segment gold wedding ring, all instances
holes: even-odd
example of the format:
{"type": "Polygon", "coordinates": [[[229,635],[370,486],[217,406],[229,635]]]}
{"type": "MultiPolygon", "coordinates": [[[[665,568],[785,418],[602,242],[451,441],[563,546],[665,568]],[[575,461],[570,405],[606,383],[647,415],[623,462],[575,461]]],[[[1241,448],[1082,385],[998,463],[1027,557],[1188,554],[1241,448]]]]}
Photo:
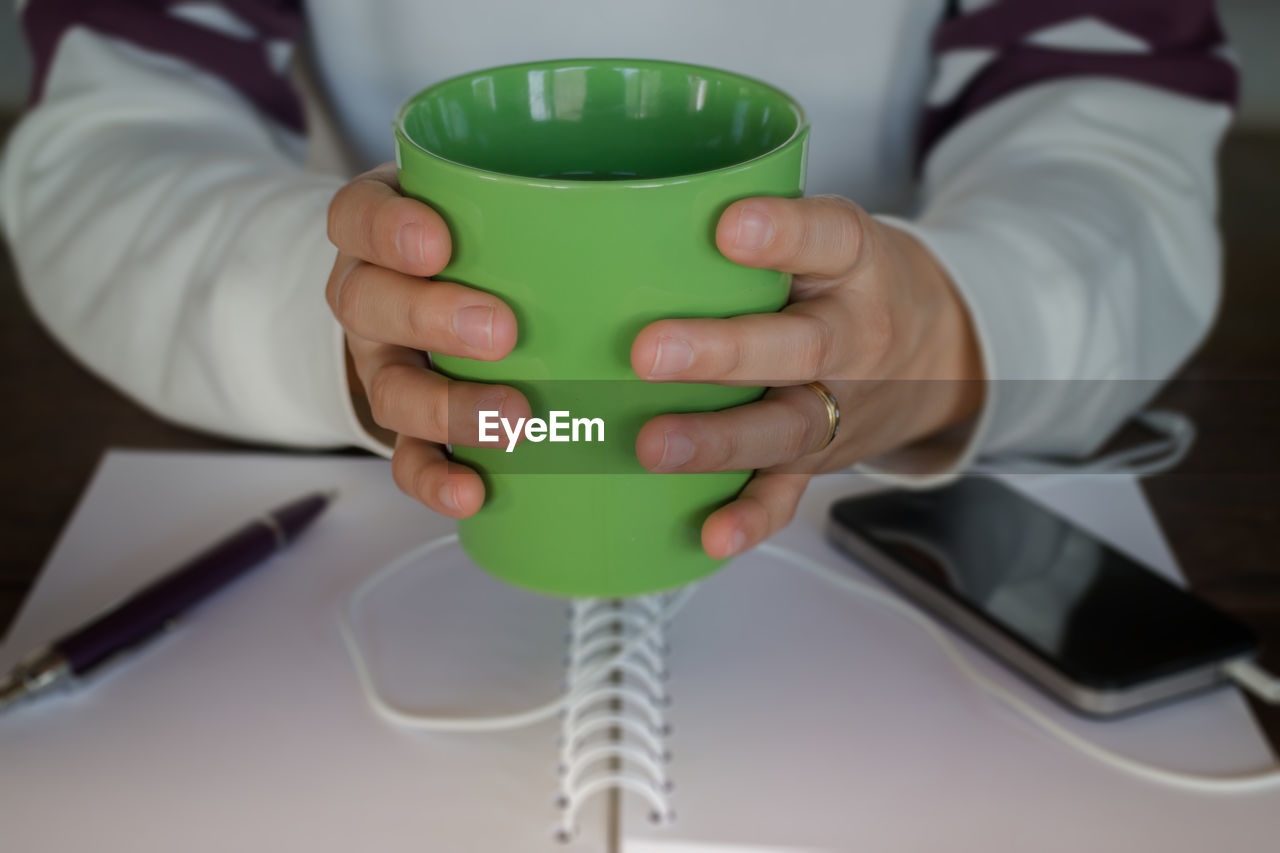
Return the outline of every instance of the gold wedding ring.
{"type": "Polygon", "coordinates": [[[825,437],[821,444],[813,452],[819,452],[827,448],[834,440],[839,431],[840,417],[840,410],[838,400],[826,385],[819,381],[809,383],[804,386],[814,392],[823,402],[826,408],[828,419],[828,429],[825,437]]]}

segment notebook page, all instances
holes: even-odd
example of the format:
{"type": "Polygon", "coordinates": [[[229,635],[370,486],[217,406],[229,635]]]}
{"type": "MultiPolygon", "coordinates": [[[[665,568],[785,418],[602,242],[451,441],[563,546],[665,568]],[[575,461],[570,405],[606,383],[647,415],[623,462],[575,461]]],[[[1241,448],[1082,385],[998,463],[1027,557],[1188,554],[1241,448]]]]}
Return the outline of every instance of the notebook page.
{"type": "MultiPolygon", "coordinates": [[[[1280,825],[1280,795],[1217,797],[1177,792],[1123,776],[1070,751],[980,692],[953,669],[926,635],[894,614],[845,594],[800,570],[751,553],[706,582],[669,628],[672,706],[669,710],[675,826],[653,828],[636,802],[625,804],[622,828],[625,853],[793,853],[797,851],[1079,850],[1244,851],[1266,849],[1280,825]]],[[[1073,729],[1126,754],[1188,772],[1252,771],[1275,761],[1240,696],[1232,687],[1119,721],[1093,722],[1074,717],[983,658],[979,666],[1073,729]]],[[[1171,555],[1136,484],[1124,477],[1016,478],[1014,484],[1165,573],[1176,574],[1171,555]]],[[[815,480],[793,525],[774,541],[866,578],[820,539],[827,505],[834,499],[869,487],[848,474],[815,480]]]]}
{"type": "MultiPolygon", "coordinates": [[[[4,849],[34,853],[88,849],[197,853],[237,850],[380,851],[603,851],[606,846],[606,802],[589,803],[582,816],[580,840],[567,847],[553,841],[557,722],[500,734],[427,734],[402,732],[377,721],[365,703],[336,625],[337,607],[359,580],[413,545],[452,530],[452,524],[398,493],[382,460],[236,454],[214,455],[120,452],[107,455],[0,652],[3,666],[266,509],[311,490],[338,487],[342,496],[298,542],[194,612],[173,633],[120,664],[87,689],[13,709],[0,718],[0,819],[4,849]]],[[[562,676],[564,602],[517,591],[486,576],[453,549],[375,590],[358,624],[386,693],[410,707],[442,714],[511,712],[553,698],[562,676]]]]}

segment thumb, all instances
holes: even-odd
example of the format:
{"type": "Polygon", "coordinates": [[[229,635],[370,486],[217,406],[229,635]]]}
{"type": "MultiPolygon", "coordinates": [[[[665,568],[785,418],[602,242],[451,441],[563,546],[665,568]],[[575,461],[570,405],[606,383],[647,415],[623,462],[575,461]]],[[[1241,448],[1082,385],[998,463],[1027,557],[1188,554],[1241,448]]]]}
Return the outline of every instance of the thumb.
{"type": "Polygon", "coordinates": [[[776,270],[797,275],[836,277],[850,272],[860,261],[870,218],[857,204],[842,197],[827,195],[793,199],[759,196],[732,203],[721,216],[716,231],[717,248],[730,260],[745,266],[776,270]]]}

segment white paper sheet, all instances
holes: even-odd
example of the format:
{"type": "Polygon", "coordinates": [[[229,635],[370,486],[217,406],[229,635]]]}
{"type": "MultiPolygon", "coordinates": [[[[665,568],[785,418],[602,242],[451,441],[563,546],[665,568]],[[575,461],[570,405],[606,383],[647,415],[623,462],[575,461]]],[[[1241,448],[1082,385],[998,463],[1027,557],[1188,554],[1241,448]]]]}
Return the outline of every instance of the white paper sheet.
{"type": "MultiPolygon", "coordinates": [[[[1280,825],[1280,794],[1232,797],[1185,794],[1120,775],[1069,750],[987,697],[961,676],[917,627],[873,604],[842,594],[819,578],[753,554],[704,583],[670,630],[673,705],[671,709],[675,827],[651,829],[637,804],[628,804],[623,821],[626,853],[814,853],[818,851],[1197,851],[1256,851],[1271,848],[1280,825]]],[[[1074,717],[983,658],[981,666],[1060,721],[1088,737],[1137,758],[1192,772],[1242,772],[1269,765],[1275,760],[1234,687],[1116,721],[1094,722],[1074,717]]],[[[1174,561],[1135,482],[1119,476],[1016,478],[1014,484],[1169,576],[1178,576],[1174,561]]],[[[849,475],[833,475],[814,482],[796,522],[776,541],[861,577],[867,577],[821,540],[827,504],[838,497],[867,487],[849,475]]]]}
{"type": "MultiPolygon", "coordinates": [[[[129,452],[106,457],[0,653],[4,666],[259,513],[311,490],[338,487],[341,498],[297,543],[191,614],[177,630],[76,693],[18,707],[0,717],[0,851],[64,853],[80,850],[203,853],[238,851],[566,851],[550,838],[555,818],[556,721],[496,736],[415,734],[395,730],[374,719],[361,695],[335,621],[338,606],[358,580],[418,542],[449,532],[453,525],[399,494],[380,460],[241,455],[185,455],[129,452]]],[[[525,707],[553,697],[559,686],[565,619],[563,602],[516,591],[479,571],[454,549],[372,594],[360,622],[375,665],[395,699],[431,712],[479,714],[525,707]]],[[[568,850],[602,851],[606,845],[605,800],[584,811],[581,839],[568,850]]]]}

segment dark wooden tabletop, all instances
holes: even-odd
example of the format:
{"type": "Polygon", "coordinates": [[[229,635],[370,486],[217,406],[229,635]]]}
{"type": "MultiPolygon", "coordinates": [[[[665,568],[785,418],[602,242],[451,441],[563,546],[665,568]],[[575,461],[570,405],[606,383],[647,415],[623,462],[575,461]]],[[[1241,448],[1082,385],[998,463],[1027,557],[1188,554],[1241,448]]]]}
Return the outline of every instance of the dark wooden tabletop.
{"type": "MultiPolygon", "coordinates": [[[[1210,338],[1158,401],[1185,411],[1197,421],[1201,437],[1189,458],[1176,470],[1144,481],[1143,487],[1194,590],[1251,625],[1264,641],[1264,662],[1280,673],[1280,441],[1280,222],[1280,135],[1235,135],[1228,140],[1223,157],[1223,225],[1227,247],[1227,288],[1219,322],[1210,338]]],[[[5,632],[102,453],[109,447],[188,449],[244,449],[236,445],[166,424],[124,399],[70,358],[39,326],[20,294],[8,250],[0,249],[0,398],[9,401],[0,434],[0,544],[0,637],[5,632]]],[[[1280,750],[1280,710],[1253,706],[1274,747],[1280,750]]]]}

